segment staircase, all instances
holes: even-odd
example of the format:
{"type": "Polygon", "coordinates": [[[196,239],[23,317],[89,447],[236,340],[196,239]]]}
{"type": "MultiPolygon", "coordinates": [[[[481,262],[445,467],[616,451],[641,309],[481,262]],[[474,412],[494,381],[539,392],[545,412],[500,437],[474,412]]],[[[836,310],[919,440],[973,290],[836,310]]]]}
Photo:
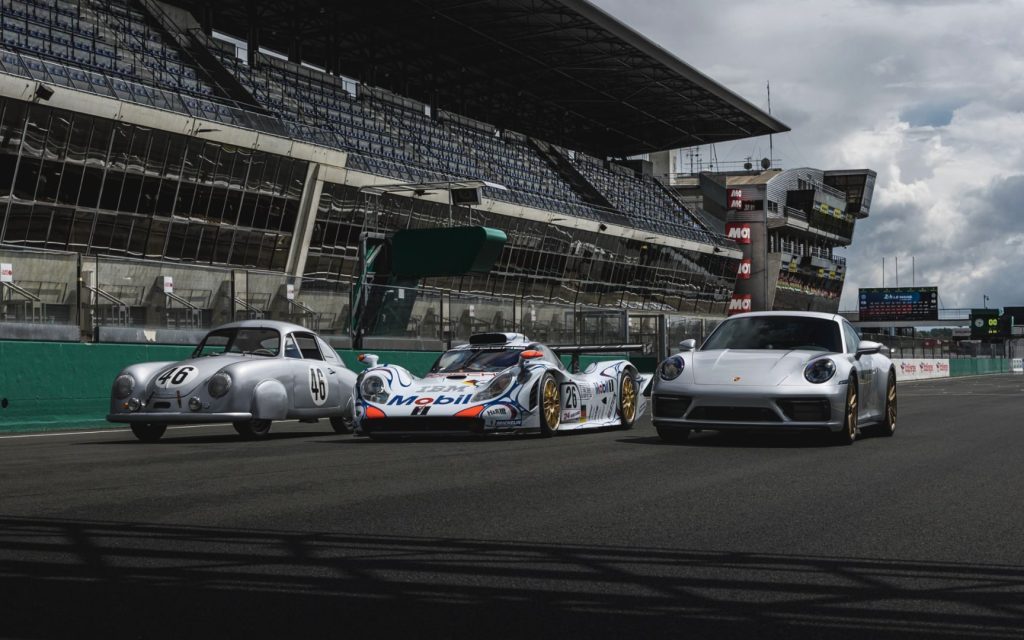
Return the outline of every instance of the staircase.
{"type": "Polygon", "coordinates": [[[530,137],[529,143],[550,167],[576,191],[585,202],[597,209],[604,221],[628,227],[633,226],[628,217],[617,211],[612,203],[608,200],[575,168],[572,163],[550,144],[541,140],[530,137]]]}

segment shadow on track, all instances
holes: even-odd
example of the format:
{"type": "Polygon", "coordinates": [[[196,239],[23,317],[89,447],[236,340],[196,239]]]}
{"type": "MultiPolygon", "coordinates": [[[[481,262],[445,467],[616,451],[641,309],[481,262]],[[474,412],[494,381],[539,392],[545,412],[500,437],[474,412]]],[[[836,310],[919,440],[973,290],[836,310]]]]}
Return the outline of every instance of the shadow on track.
{"type": "Polygon", "coordinates": [[[323,431],[285,431],[277,433],[272,431],[263,438],[256,440],[246,440],[234,432],[212,435],[207,434],[190,436],[169,431],[158,441],[154,443],[146,443],[140,441],[130,434],[124,440],[101,440],[77,443],[81,445],[128,445],[151,446],[168,446],[192,444],[232,443],[244,443],[250,445],[257,446],[262,443],[299,438],[338,436],[344,435],[328,430],[323,431]]]}
{"type": "Polygon", "coordinates": [[[1019,637],[1024,567],[649,548],[550,544],[487,540],[270,531],[31,518],[0,517],[0,586],[4,594],[3,635],[17,637],[248,637],[299,638],[341,634],[347,637],[458,638],[633,637],[798,638],[1019,637]]]}
{"type": "Polygon", "coordinates": [[[833,446],[826,434],[816,433],[784,432],[773,433],[755,432],[704,431],[700,433],[692,433],[687,440],[677,443],[669,443],[656,436],[652,437],[636,437],[619,439],[617,442],[629,444],[687,447],[706,447],[766,449],[781,448],[793,449],[808,448],[828,448],[833,446]]]}

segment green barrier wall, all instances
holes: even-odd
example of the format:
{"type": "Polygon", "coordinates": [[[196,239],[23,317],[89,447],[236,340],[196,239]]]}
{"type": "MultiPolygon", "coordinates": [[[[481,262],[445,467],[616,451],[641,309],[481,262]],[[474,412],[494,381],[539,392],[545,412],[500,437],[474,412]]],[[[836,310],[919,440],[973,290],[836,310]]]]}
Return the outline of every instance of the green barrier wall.
{"type": "Polygon", "coordinates": [[[951,377],[994,374],[999,373],[1009,373],[1009,360],[1001,358],[982,359],[968,358],[954,358],[949,360],[951,377]]]}
{"type": "MultiPolygon", "coordinates": [[[[120,370],[133,363],[148,361],[175,361],[188,357],[193,347],[164,345],[65,343],[15,341],[0,341],[0,432],[21,432],[78,428],[104,428],[117,426],[105,421],[111,384],[120,370]]],[[[424,375],[440,354],[435,352],[376,351],[381,363],[399,364],[419,376],[424,375]]],[[[339,355],[350,369],[359,372],[364,368],[357,360],[358,352],[338,350],[339,355]]],[[[580,356],[582,369],[594,361],[621,358],[613,353],[599,356],[580,356]]],[[[569,357],[562,359],[568,367],[569,357]]]]}

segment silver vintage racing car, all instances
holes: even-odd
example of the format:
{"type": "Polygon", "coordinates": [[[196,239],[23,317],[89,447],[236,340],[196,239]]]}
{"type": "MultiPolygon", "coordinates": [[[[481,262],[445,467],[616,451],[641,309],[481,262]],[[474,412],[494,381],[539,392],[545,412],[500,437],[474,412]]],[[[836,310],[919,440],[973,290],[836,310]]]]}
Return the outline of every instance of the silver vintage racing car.
{"type": "Polygon", "coordinates": [[[337,353],[314,333],[298,325],[274,321],[250,320],[223,325],[210,331],[188,359],[178,362],[154,362],[131,365],[123,370],[114,381],[108,422],[128,423],[138,439],[149,442],[159,440],[169,424],[231,422],[241,436],[253,439],[266,436],[273,420],[296,419],[313,422],[326,417],[336,432],[350,431],[354,411],[353,392],[356,374],[345,367],[337,353]]]}
{"type": "Polygon", "coordinates": [[[661,438],[667,441],[684,441],[692,430],[816,430],[829,433],[838,444],[851,444],[863,428],[869,427],[880,435],[892,436],[896,427],[897,402],[895,369],[881,344],[860,339],[855,329],[840,315],[807,312],[758,312],[734,316],[721,323],[698,350],[693,339],[681,343],[682,352],[663,361],[657,370],[653,393],[653,422],[661,438]]]}
{"type": "Polygon", "coordinates": [[[643,393],[653,376],[639,374],[635,366],[625,358],[591,363],[582,374],[568,371],[556,352],[573,354],[639,348],[639,344],[610,347],[558,347],[550,348],[515,333],[490,333],[471,336],[470,342],[442,354],[425,377],[418,378],[399,365],[378,364],[377,356],[369,354],[360,357],[370,367],[358,377],[356,396],[357,431],[374,439],[403,435],[534,432],[549,436],[561,431],[616,426],[629,429],[647,407],[643,393]]]}

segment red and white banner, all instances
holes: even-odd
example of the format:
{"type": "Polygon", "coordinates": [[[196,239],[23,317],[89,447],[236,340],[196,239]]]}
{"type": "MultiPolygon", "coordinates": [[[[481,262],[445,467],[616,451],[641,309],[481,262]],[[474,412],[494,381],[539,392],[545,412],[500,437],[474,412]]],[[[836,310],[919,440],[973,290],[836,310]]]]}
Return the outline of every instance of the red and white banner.
{"type": "Polygon", "coordinates": [[[13,283],[13,265],[10,263],[0,263],[0,282],[4,282],[13,283]]]}
{"type": "Polygon", "coordinates": [[[729,316],[752,311],[752,298],[751,294],[733,294],[728,307],[727,314],[729,316]]]}
{"type": "Polygon", "coordinates": [[[737,278],[742,279],[750,279],[752,271],[751,263],[751,259],[744,259],[739,262],[737,273],[737,278]]]}
{"type": "Polygon", "coordinates": [[[163,292],[166,294],[174,294],[174,285],[172,276],[163,276],[163,292]]]}
{"type": "Polygon", "coordinates": [[[751,244],[751,229],[749,224],[741,223],[727,223],[725,228],[727,237],[732,240],[740,244],[751,244]]]}
{"type": "Polygon", "coordinates": [[[898,381],[943,378],[950,376],[950,367],[948,359],[893,359],[898,381]]]}

